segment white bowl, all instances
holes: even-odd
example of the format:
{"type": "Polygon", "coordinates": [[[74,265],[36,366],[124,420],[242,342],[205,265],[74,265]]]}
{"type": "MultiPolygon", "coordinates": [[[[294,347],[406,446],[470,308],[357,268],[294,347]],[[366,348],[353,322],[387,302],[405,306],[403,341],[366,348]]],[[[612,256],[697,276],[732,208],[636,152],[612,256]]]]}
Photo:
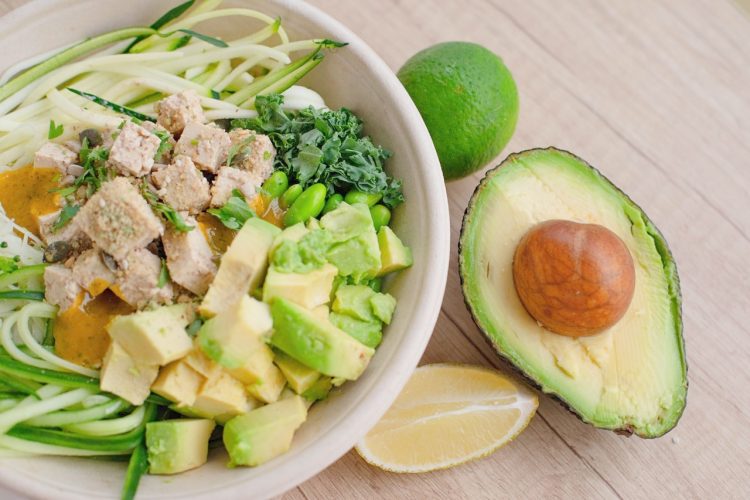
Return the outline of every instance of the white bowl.
{"type": "MultiPolygon", "coordinates": [[[[140,485],[139,498],[264,498],[280,494],[323,470],[349,450],[378,420],[394,400],[419,361],[436,322],[444,292],[449,256],[449,218],[446,194],[439,163],[429,135],[413,103],[391,70],[366,44],[344,26],[312,6],[293,0],[267,1],[227,1],[225,5],[254,7],[271,15],[280,15],[292,37],[324,37],[349,42],[349,46],[329,55],[323,63],[311,73],[305,84],[321,93],[330,107],[348,106],[364,119],[367,134],[396,153],[386,166],[391,174],[403,179],[407,202],[394,213],[395,230],[413,250],[415,265],[391,282],[388,289],[399,301],[393,323],[386,329],[384,340],[364,375],[354,383],[348,383],[323,403],[316,405],[295,437],[292,449],[286,454],[258,468],[227,469],[225,452],[215,451],[205,467],[174,477],[146,476],[140,485]]],[[[0,19],[0,71],[18,61],[95,34],[127,26],[148,25],[175,2],[140,0],[35,0],[0,19]]],[[[37,458],[29,459],[3,459],[0,468],[0,484],[23,496],[63,499],[118,497],[126,468],[122,463],[62,458],[37,458]]],[[[249,29],[247,19],[217,23],[201,30],[230,37],[249,29]]]]}

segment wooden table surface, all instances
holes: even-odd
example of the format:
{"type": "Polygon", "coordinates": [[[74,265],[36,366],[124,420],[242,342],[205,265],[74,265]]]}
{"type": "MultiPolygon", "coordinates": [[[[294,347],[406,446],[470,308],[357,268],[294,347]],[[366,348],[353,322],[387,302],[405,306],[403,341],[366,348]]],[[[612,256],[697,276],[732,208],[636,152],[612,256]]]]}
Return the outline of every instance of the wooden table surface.
{"type": "MultiPolygon", "coordinates": [[[[417,475],[396,475],[370,467],[352,451],[319,475],[286,494],[284,499],[375,498],[750,498],[750,246],[750,17],[745,9],[750,0],[629,0],[625,1],[589,0],[419,0],[312,0],[351,28],[375,49],[395,71],[414,52],[443,40],[466,40],[481,43],[501,55],[514,74],[521,96],[521,111],[516,134],[502,155],[532,147],[554,145],[574,152],[597,167],[641,205],[667,237],[677,261],[682,282],[690,387],[686,412],[677,428],[662,438],[650,441],[623,437],[585,425],[551,399],[541,395],[539,413],[526,431],[515,441],[488,458],[446,471],[417,475]]],[[[455,244],[466,204],[482,172],[448,186],[452,221],[453,253],[442,313],[422,363],[450,361],[500,367],[497,357],[483,340],[463,304],[457,273],[455,244]]],[[[0,14],[24,1],[0,0],[0,14]]]]}

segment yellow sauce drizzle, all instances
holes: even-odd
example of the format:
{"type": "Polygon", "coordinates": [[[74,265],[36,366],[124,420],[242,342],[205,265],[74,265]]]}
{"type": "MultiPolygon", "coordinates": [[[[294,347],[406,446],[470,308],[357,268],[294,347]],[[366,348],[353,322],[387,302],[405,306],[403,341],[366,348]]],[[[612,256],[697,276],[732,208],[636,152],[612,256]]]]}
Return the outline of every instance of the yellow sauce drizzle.
{"type": "Polygon", "coordinates": [[[31,165],[18,169],[0,173],[0,201],[7,215],[17,223],[38,236],[39,232],[38,217],[54,212],[60,208],[59,203],[60,195],[49,192],[59,187],[58,177],[59,173],[56,169],[46,168],[35,168],[31,165]]]}
{"type": "Polygon", "coordinates": [[[55,341],[55,351],[57,355],[73,363],[92,368],[99,368],[110,343],[110,339],[105,327],[114,316],[133,313],[134,309],[108,290],[93,298],[82,292],[76,304],[65,312],[59,314],[55,320],[53,330],[55,341]]]}

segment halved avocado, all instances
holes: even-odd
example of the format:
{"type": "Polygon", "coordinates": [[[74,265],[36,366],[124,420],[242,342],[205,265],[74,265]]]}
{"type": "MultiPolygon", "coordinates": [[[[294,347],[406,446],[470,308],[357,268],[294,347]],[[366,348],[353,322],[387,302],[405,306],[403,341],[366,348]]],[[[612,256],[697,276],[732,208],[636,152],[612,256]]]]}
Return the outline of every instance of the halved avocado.
{"type": "Polygon", "coordinates": [[[662,235],[637,205],[595,169],[571,153],[550,148],[531,150],[511,155],[498,167],[490,171],[476,189],[465,213],[459,245],[459,265],[465,299],[476,323],[497,351],[537,386],[560,399],[584,421],[598,427],[650,438],[663,435],[675,426],[685,408],[687,389],[687,368],[682,335],[681,300],[678,274],[672,256],[662,235]],[[526,312],[515,290],[512,269],[514,253],[521,238],[532,226],[549,219],[562,219],[605,226],[621,238],[632,255],[636,273],[635,292],[631,303],[623,318],[611,328],[593,336],[573,338],[553,333],[543,328],[526,312]]]}

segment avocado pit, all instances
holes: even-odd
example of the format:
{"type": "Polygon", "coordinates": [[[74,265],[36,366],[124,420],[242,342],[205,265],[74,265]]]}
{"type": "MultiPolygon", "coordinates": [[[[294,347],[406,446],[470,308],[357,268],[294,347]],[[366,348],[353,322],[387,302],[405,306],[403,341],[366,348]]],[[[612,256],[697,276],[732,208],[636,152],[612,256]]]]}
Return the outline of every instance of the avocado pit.
{"type": "Polygon", "coordinates": [[[615,325],[625,314],[633,297],[635,286],[635,272],[633,260],[625,244],[615,233],[601,225],[580,223],[563,220],[549,220],[532,227],[522,238],[516,249],[513,262],[513,278],[517,294],[527,312],[545,328],[555,333],[572,337],[595,335],[615,325]]]}

